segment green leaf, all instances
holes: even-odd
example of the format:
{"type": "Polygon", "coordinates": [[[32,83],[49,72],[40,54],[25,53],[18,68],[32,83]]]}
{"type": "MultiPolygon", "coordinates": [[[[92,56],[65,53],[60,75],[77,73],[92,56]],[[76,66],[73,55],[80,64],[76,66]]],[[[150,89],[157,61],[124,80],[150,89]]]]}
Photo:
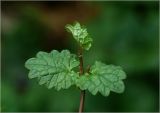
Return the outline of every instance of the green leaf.
{"type": "Polygon", "coordinates": [[[64,50],[60,52],[56,51],[58,50],[54,50],[49,53],[43,52],[38,52],[38,55],[37,53],[36,58],[31,58],[25,62],[25,67],[30,70],[29,74],[29,78],[38,78],[39,82],[40,85],[45,84],[49,89],[53,87],[58,90],[62,89],[66,89],[70,87],[71,85],[75,84],[75,82],[78,76],[79,76],[78,73],[74,72],[73,69],[79,65],[79,61],[76,60],[76,56],[75,55],[70,53],[68,50],[64,50]]]}
{"type": "Polygon", "coordinates": [[[80,25],[80,23],[76,22],[72,25],[68,24],[67,26],[66,24],[66,28],[68,32],[72,33],[73,36],[80,45],[80,46],[86,50],[89,50],[91,46],[93,41],[91,37],[89,35],[86,28],[85,27],[80,25]]]}
{"type": "Polygon", "coordinates": [[[78,87],[80,87],[81,90],[87,90],[87,89],[94,95],[98,93],[96,92],[100,92],[102,95],[107,96],[111,93],[109,92],[112,91],[117,93],[121,93],[123,92],[125,88],[124,84],[122,80],[126,78],[126,74],[125,73],[122,69],[121,67],[112,65],[107,65],[97,61],[90,69],[89,73],[85,73],[85,75],[81,76],[77,81],[76,83],[78,87]]]}

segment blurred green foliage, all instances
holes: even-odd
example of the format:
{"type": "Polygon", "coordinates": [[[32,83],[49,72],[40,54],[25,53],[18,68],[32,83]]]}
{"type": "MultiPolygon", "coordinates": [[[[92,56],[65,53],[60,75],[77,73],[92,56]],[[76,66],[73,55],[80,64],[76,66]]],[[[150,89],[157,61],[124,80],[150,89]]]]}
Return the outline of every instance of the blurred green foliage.
{"type": "MultiPolygon", "coordinates": [[[[95,60],[101,60],[106,63],[109,64],[121,65],[127,73],[127,78],[125,82],[126,88],[124,94],[116,94],[112,93],[108,98],[104,97],[99,94],[95,96],[91,95],[87,91],[86,95],[85,106],[85,111],[96,112],[114,111],[141,112],[139,111],[148,112],[154,112],[159,110],[159,56],[158,51],[159,43],[159,6],[158,1],[149,2],[108,2],[68,2],[65,7],[66,2],[2,2],[2,25],[1,36],[2,58],[1,62],[2,64],[1,71],[2,69],[1,78],[1,110],[4,111],[20,112],[25,111],[77,111],[79,106],[80,90],[74,87],[73,87],[68,90],[58,92],[53,89],[49,90],[43,86],[39,86],[34,80],[29,80],[27,76],[28,72],[24,66],[24,62],[29,58],[34,56],[40,50],[49,52],[54,49],[62,50],[63,49],[69,49],[73,52],[77,52],[74,39],[70,38],[64,30],[59,32],[58,20],[62,21],[66,19],[58,15],[58,11],[66,8],[64,12],[71,18],[64,22],[64,25],[73,20],[77,20],[85,24],[89,33],[93,38],[93,45],[90,51],[84,54],[85,66],[93,64],[95,60]],[[97,14],[86,19],[82,19],[84,13],[76,12],[77,14],[82,15],[77,18],[66,11],[70,10],[73,6],[72,12],[74,12],[74,6],[79,6],[79,8],[88,7],[96,8],[97,14]],[[55,14],[51,20],[56,23],[54,29],[53,29],[42,21],[44,17],[43,13],[46,9],[55,14]]],[[[49,16],[44,18],[50,18],[49,16]]]]}

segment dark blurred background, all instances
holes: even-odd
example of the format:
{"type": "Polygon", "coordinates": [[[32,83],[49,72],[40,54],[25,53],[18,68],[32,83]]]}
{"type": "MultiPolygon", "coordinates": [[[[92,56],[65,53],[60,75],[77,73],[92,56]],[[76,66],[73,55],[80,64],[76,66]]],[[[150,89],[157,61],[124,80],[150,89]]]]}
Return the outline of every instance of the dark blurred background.
{"type": "Polygon", "coordinates": [[[72,53],[77,53],[77,48],[75,40],[65,31],[64,26],[68,23],[72,23],[76,20],[85,25],[88,29],[88,31],[93,38],[94,42],[90,51],[84,53],[85,66],[88,64],[93,64],[95,60],[99,60],[109,64],[121,65],[127,74],[127,78],[125,81],[126,88],[124,93],[122,94],[111,93],[109,97],[104,97],[98,94],[95,97],[86,91],[85,110],[87,112],[114,112],[118,111],[125,112],[159,112],[159,1],[125,2],[82,2],[78,1],[66,2],[14,2],[4,1],[1,4],[1,45],[2,49],[1,62],[2,65],[1,70],[1,110],[4,111],[20,112],[27,111],[38,111],[36,112],[44,111],[48,112],[53,111],[71,111],[73,112],[78,111],[80,95],[80,91],[74,87],[72,87],[66,90],[57,91],[53,89],[49,90],[44,86],[38,85],[38,81],[36,79],[30,80],[28,78],[28,71],[24,66],[25,61],[29,58],[34,57],[38,51],[44,51],[49,52],[54,49],[60,50],[65,49],[69,49],[72,53]]]}

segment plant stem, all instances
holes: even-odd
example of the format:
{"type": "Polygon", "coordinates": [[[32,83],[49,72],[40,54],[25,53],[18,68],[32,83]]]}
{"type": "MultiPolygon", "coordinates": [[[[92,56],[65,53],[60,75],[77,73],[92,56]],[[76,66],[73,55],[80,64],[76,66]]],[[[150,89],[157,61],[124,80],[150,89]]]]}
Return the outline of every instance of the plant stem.
{"type": "Polygon", "coordinates": [[[79,113],[82,113],[84,109],[84,105],[85,95],[85,90],[83,90],[82,92],[81,90],[80,100],[79,113]]]}
{"type": "MultiPolygon", "coordinates": [[[[78,52],[80,64],[79,68],[79,72],[80,76],[84,73],[83,64],[83,50],[80,46],[79,49],[79,51],[78,52]]],[[[84,108],[85,92],[85,90],[81,90],[80,100],[79,113],[82,113],[84,108]]]]}

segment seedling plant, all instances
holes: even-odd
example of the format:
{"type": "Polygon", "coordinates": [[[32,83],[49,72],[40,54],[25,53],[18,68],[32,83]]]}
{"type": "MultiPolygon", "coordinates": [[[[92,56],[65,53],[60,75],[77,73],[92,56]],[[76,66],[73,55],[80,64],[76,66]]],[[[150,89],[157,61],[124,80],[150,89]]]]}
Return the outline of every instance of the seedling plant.
{"type": "Polygon", "coordinates": [[[122,93],[124,91],[125,87],[125,86],[122,80],[126,78],[126,74],[125,73],[120,66],[108,65],[105,64],[100,61],[95,61],[95,62],[92,66],[88,66],[85,70],[87,71],[84,71],[83,62],[83,51],[87,51],[91,48],[93,40],[90,35],[89,35],[85,26],[81,26],[79,22],[76,22],[72,25],[69,24],[64,28],[73,35],[73,38],[77,41],[78,49],[78,55],[70,53],[70,51],[68,50],[63,50],[60,52],[56,50],[52,50],[50,53],[44,52],[41,51],[37,53],[36,57],[28,59],[25,64],[25,67],[30,70],[28,76],[30,79],[35,78],[39,79],[38,80],[40,85],[44,85],[49,89],[53,88],[57,90],[58,91],[62,89],[67,89],[72,86],[74,85],[80,89],[81,90],[80,101],[79,112],[83,112],[84,105],[85,91],[88,90],[91,94],[96,95],[98,92],[104,96],[108,96],[109,95],[111,91],[118,93],[122,93]],[[80,67],[78,72],[75,71],[76,67],[80,67]]]}

